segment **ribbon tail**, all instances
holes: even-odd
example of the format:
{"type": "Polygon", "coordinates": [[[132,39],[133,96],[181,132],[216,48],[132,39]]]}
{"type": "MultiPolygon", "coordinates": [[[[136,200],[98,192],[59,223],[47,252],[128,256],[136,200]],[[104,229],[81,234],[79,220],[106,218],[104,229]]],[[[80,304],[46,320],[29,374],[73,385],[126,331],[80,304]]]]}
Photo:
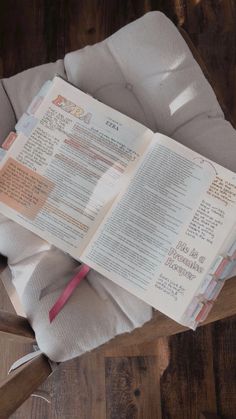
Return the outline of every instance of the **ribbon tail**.
{"type": "Polygon", "coordinates": [[[50,323],[52,323],[69,299],[75,290],[82,280],[83,280],[90,270],[90,267],[85,264],[83,264],[80,269],[79,271],[72,279],[68,284],[52,308],[49,313],[49,317],[50,323]]]}
{"type": "Polygon", "coordinates": [[[13,371],[25,364],[36,357],[37,357],[41,354],[42,354],[41,350],[37,350],[37,351],[30,353],[17,360],[17,361],[13,363],[8,372],[9,375],[12,371],[13,371]]]}
{"type": "Polygon", "coordinates": [[[32,394],[31,393],[31,397],[35,397],[39,398],[43,400],[49,404],[53,403],[52,402],[52,398],[51,394],[47,391],[42,390],[38,390],[32,394]]]}

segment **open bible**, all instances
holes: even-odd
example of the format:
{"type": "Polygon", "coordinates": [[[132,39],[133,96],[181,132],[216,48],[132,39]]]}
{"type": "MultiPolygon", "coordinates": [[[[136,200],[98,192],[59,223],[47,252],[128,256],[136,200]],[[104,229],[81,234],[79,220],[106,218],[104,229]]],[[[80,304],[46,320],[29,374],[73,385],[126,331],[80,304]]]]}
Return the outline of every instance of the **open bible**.
{"type": "Polygon", "coordinates": [[[236,174],[194,152],[168,137],[152,131],[135,121],[98,101],[56,76],[53,81],[46,83],[16,126],[16,133],[10,133],[0,152],[0,213],[13,220],[97,271],[173,319],[192,328],[205,318],[228,276],[236,264],[236,174]]]}

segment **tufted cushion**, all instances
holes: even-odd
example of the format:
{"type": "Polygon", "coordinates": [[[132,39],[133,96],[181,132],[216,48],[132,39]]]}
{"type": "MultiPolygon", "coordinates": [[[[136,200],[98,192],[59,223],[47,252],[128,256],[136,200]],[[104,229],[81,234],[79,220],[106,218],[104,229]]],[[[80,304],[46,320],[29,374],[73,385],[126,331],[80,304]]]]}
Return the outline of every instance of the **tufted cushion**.
{"type": "Polygon", "coordinates": [[[23,114],[34,97],[38,92],[40,88],[44,83],[45,81],[49,80],[57,74],[63,77],[66,77],[63,60],[59,60],[56,62],[43,65],[24,71],[10,78],[2,80],[9,99],[17,119],[18,120],[23,114]]]}
{"type": "MultiPolygon", "coordinates": [[[[127,26],[103,42],[66,55],[65,60],[30,70],[3,82],[17,118],[24,112],[32,98],[43,82],[57,73],[64,74],[64,69],[70,82],[107,104],[140,121],[155,131],[159,131],[171,136],[177,140],[236,172],[236,139],[235,132],[230,124],[226,122],[213,91],[184,41],[172,23],[161,13],[153,12],[127,26]]],[[[57,279],[62,286],[73,274],[77,264],[66,255],[7,219],[0,217],[0,252],[8,256],[14,284],[19,294],[27,315],[35,331],[39,346],[52,360],[61,361],[74,357],[101,344],[118,334],[140,326],[151,318],[151,308],[116,285],[94,272],[89,275],[87,281],[82,282],[72,297],[51,326],[48,320],[48,312],[59,294],[59,290],[48,295],[39,301],[39,296],[41,289],[57,279]]]]}
{"type": "Polygon", "coordinates": [[[207,81],[184,40],[172,22],[159,12],[152,12],[125,27],[101,43],[66,55],[65,64],[67,75],[70,81],[103,102],[141,122],[153,130],[166,134],[207,157],[236,172],[236,164],[235,153],[231,153],[230,149],[235,151],[235,132],[231,125],[226,121],[212,89],[207,81]]]}
{"type": "Polygon", "coordinates": [[[40,291],[56,280],[62,287],[74,275],[77,265],[75,261],[67,255],[13,222],[0,215],[0,253],[8,256],[8,261],[11,271],[13,282],[23,305],[24,310],[34,329],[39,347],[50,359],[60,362],[73,358],[104,343],[116,335],[133,330],[136,327],[140,326],[151,318],[152,312],[150,307],[115,284],[93,271],[88,276],[87,280],[82,282],[64,308],[51,325],[49,322],[48,313],[61,291],[60,288],[39,301],[40,291]]]}

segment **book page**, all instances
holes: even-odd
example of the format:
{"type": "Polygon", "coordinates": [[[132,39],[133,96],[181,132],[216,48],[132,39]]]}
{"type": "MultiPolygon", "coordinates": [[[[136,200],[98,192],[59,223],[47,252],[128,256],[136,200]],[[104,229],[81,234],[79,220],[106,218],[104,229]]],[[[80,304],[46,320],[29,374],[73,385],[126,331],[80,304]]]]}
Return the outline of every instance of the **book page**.
{"type": "Polygon", "coordinates": [[[0,168],[0,212],[38,235],[78,259],[82,250],[87,244],[109,209],[117,195],[125,186],[136,164],[150,143],[153,133],[142,125],[90,97],[60,78],[56,77],[44,100],[34,115],[25,121],[21,126],[26,127],[18,136],[12,147],[2,161],[0,168]]]}
{"type": "Polygon", "coordinates": [[[169,316],[176,320],[180,319],[219,250],[235,222],[236,196],[236,175],[163,135],[155,134],[152,143],[138,167],[126,190],[117,200],[105,221],[82,256],[83,261],[107,277],[169,316]]]}

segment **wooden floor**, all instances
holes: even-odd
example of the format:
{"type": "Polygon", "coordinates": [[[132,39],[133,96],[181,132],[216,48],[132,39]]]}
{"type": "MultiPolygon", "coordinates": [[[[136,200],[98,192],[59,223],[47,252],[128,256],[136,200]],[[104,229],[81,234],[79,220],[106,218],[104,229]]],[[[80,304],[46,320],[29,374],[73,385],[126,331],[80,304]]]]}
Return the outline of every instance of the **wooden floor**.
{"type": "MultiPolygon", "coordinates": [[[[200,411],[209,411],[221,415],[223,419],[236,419],[236,318],[231,318],[199,329],[194,333],[190,331],[167,339],[163,339],[147,344],[123,349],[117,348],[109,352],[101,351],[64,364],[51,376],[43,388],[51,397],[51,404],[32,396],[12,417],[16,419],[190,419],[198,419],[200,411]]],[[[203,57],[214,84],[218,86],[233,122],[236,126],[236,2],[232,0],[101,0],[0,0],[0,77],[7,77],[27,68],[57,59],[67,52],[101,40],[119,28],[150,10],[161,10],[187,31],[203,57]]],[[[29,350],[28,346],[9,342],[0,337],[0,379],[5,375],[10,364],[29,350]]],[[[3,289],[0,287],[0,308],[12,309],[3,289]]]]}

